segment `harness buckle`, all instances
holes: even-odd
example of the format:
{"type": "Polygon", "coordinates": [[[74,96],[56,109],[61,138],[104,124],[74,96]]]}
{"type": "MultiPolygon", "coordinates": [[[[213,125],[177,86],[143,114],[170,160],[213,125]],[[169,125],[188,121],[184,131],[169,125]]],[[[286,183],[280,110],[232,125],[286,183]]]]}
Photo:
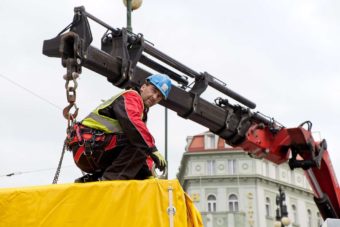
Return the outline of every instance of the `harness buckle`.
{"type": "Polygon", "coordinates": [[[85,147],[84,155],[88,156],[92,156],[93,152],[93,146],[95,141],[94,137],[95,139],[95,135],[91,133],[92,135],[91,139],[87,140],[83,140],[83,144],[85,147]]]}

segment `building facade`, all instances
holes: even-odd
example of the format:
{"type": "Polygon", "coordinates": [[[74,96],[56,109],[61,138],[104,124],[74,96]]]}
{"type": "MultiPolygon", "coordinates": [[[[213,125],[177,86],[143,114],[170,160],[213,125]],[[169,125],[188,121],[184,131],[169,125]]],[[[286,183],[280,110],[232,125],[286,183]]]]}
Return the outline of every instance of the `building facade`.
{"type": "Polygon", "coordinates": [[[218,227],[222,226],[233,227],[273,227],[276,219],[276,198],[280,186],[284,190],[288,212],[288,216],[291,221],[290,227],[319,227],[322,223],[322,218],[314,202],[312,192],[307,180],[304,175],[303,171],[299,169],[291,170],[287,164],[277,165],[262,159],[254,159],[250,157],[240,148],[233,148],[223,142],[224,140],[209,132],[187,138],[187,144],[186,151],[183,155],[177,176],[184,189],[191,197],[202,215],[204,226],[209,227],[218,227]]]}

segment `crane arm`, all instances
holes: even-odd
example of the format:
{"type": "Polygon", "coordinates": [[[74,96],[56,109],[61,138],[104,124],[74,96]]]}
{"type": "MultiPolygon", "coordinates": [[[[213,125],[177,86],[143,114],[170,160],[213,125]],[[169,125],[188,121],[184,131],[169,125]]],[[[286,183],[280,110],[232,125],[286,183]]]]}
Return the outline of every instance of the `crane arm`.
{"type": "Polygon", "coordinates": [[[339,218],[340,210],[339,204],[340,199],[339,197],[340,193],[338,184],[327,149],[326,139],[319,142],[314,141],[311,130],[311,122],[305,122],[309,125],[307,130],[301,125],[295,128],[281,128],[275,132],[271,131],[268,127],[262,124],[255,124],[251,126],[247,133],[246,139],[239,145],[252,156],[258,158],[264,158],[277,164],[287,162],[292,170],[296,168],[302,168],[314,193],[314,200],[320,212],[324,219],[329,218],[339,218]]]}
{"type": "Polygon", "coordinates": [[[52,39],[43,41],[43,55],[61,58],[62,64],[67,70],[67,76],[71,77],[73,72],[80,73],[83,66],[107,78],[110,83],[120,88],[135,87],[141,86],[151,73],[145,68],[161,73],[167,74],[178,85],[173,87],[167,100],[161,101],[161,105],[174,111],[182,118],[189,119],[205,127],[222,138],[230,145],[236,147],[241,147],[251,156],[255,158],[264,158],[277,164],[281,164],[288,161],[290,168],[303,168],[314,193],[316,203],[324,219],[329,218],[338,218],[340,214],[339,188],[329,156],[326,141],[315,142],[311,133],[311,122],[306,122],[295,128],[286,128],[275,121],[257,112],[250,111],[256,107],[255,103],[228,88],[224,82],[206,72],[200,73],[195,71],[153,47],[141,34],[133,34],[124,29],[117,29],[112,27],[85,11],[85,7],[75,7],[73,22],[52,39]],[[89,19],[105,27],[108,31],[101,37],[101,50],[91,45],[93,39],[89,23],[89,19]],[[240,104],[230,104],[228,99],[219,97],[215,99],[215,103],[208,102],[200,96],[209,87],[215,89],[240,104]],[[193,86],[189,85],[190,79],[193,86]]]}

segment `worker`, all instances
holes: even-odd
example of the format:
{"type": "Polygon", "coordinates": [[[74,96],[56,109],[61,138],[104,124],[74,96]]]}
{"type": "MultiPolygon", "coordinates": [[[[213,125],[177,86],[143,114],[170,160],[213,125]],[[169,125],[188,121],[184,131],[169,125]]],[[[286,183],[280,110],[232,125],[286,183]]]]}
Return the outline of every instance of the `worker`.
{"type": "Polygon", "coordinates": [[[145,179],[152,178],[152,173],[146,161],[149,156],[154,161],[155,165],[160,171],[164,171],[167,164],[165,159],[155,146],[155,142],[153,137],[146,126],[147,116],[150,107],[154,106],[162,100],[167,98],[171,89],[171,81],[167,75],[161,74],[155,74],[146,78],[145,83],[139,88],[128,89],[114,96],[100,105],[79,123],[75,124],[73,128],[68,134],[68,149],[72,150],[75,163],[82,171],[88,173],[74,182],[85,182],[101,180],[116,180],[145,179]]]}

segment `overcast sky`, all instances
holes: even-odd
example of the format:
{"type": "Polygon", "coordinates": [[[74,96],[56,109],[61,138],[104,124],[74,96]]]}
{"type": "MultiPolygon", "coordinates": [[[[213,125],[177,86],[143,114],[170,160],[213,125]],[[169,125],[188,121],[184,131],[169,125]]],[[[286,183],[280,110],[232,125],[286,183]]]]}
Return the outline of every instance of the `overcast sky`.
{"type": "MultiPolygon", "coordinates": [[[[206,71],[225,82],[230,88],[258,104],[256,110],[273,117],[287,127],[294,127],[306,120],[311,120],[318,139],[322,137],[327,139],[330,154],[336,174],[340,176],[339,130],[340,122],[340,3],[336,0],[323,1],[319,0],[262,0],[234,1],[226,0],[200,1],[193,0],[144,0],[142,7],[133,13],[132,24],[135,33],[141,33],[160,50],[178,60],[198,72],[206,71]]],[[[94,1],[66,0],[53,1],[37,0],[28,1],[10,0],[2,0],[0,4],[0,103],[1,107],[0,146],[0,187],[9,187],[51,184],[60,156],[66,129],[66,121],[62,115],[62,108],[67,105],[63,76],[66,70],[61,66],[61,59],[45,57],[42,53],[43,40],[53,38],[73,20],[73,7],[83,5],[88,12],[116,28],[126,27],[126,12],[121,0],[98,0],[94,1]],[[10,173],[18,173],[10,177],[4,176],[10,173]]],[[[77,91],[77,104],[80,109],[79,120],[86,116],[103,99],[107,99],[119,91],[102,76],[83,68],[77,91]]],[[[207,131],[207,129],[188,120],[182,119],[169,110],[169,168],[170,178],[174,178],[186,145],[186,137],[207,131]]],[[[159,150],[164,151],[164,107],[158,106],[151,109],[148,126],[155,137],[159,150]]],[[[82,174],[73,163],[70,152],[66,155],[60,177],[60,183],[71,182],[82,174]]],[[[105,30],[93,25],[94,46],[99,47],[99,41],[105,30]]],[[[222,95],[208,89],[203,95],[209,102],[222,95]]]]}

